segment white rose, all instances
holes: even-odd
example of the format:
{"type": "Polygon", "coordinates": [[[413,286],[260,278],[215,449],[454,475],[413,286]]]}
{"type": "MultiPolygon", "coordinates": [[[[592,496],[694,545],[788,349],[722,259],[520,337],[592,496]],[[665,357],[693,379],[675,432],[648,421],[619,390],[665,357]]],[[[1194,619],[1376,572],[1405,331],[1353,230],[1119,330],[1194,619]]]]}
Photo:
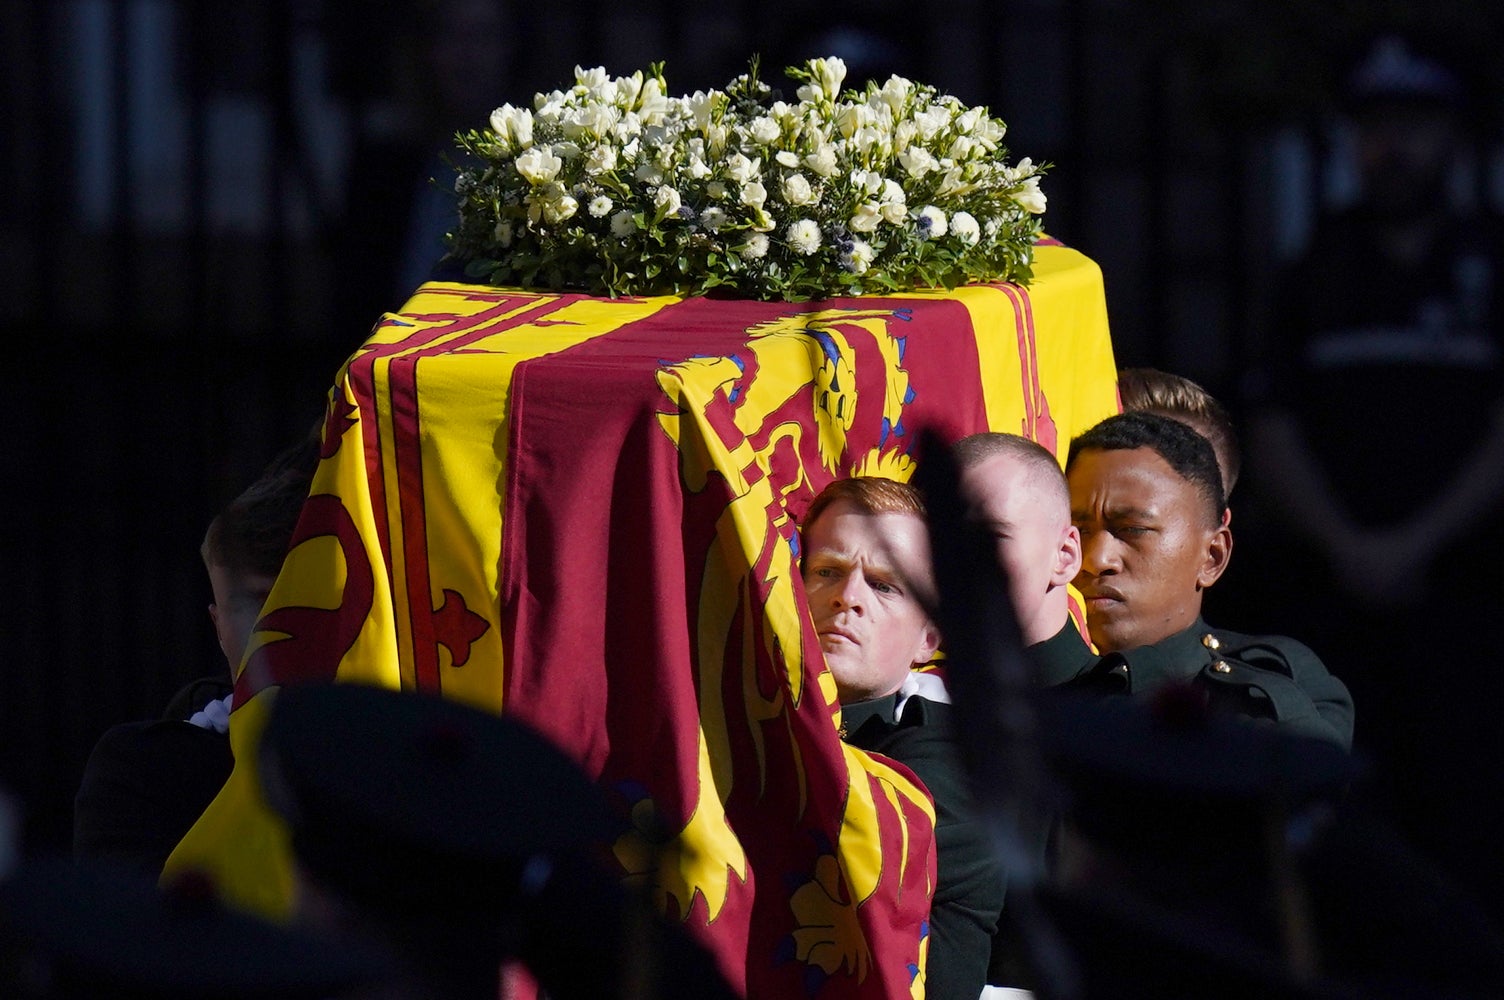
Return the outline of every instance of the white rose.
{"type": "Polygon", "coordinates": [[[817,222],[806,218],[797,221],[790,225],[786,232],[786,238],[791,247],[800,253],[807,256],[817,252],[821,243],[821,236],[817,222]]]}
{"type": "Polygon", "coordinates": [[[1033,214],[1042,214],[1046,209],[1047,198],[1045,194],[1039,187],[1039,179],[1038,175],[1032,175],[1025,180],[1021,189],[1013,195],[1014,201],[1027,211],[1033,214]]]}
{"type": "Polygon", "coordinates": [[[957,211],[950,219],[949,228],[950,232],[968,246],[975,245],[980,239],[980,227],[977,221],[971,214],[964,211],[957,211]]]}
{"type": "Polygon", "coordinates": [[[908,211],[906,203],[901,201],[886,202],[881,205],[881,214],[883,221],[895,225],[902,223],[907,217],[908,211]]]}
{"type": "Polygon", "coordinates": [[[792,174],[785,178],[782,185],[782,191],[784,199],[790,206],[802,206],[814,203],[818,199],[809,181],[799,174],[792,174]]]}
{"type": "Polygon", "coordinates": [[[633,234],[636,230],[636,224],[631,211],[624,209],[617,212],[611,217],[610,224],[612,234],[617,237],[624,238],[633,234]]]}
{"type": "Polygon", "coordinates": [[[947,220],[944,212],[935,206],[928,205],[919,210],[917,221],[921,232],[925,238],[930,239],[943,237],[947,231],[947,220]]]}
{"type": "Polygon", "coordinates": [[[710,206],[703,211],[700,216],[700,222],[706,230],[713,233],[717,232],[724,223],[727,217],[724,210],[716,206],[710,206]]]}
{"type": "Polygon", "coordinates": [[[769,238],[764,234],[755,232],[737,251],[742,258],[748,260],[759,259],[765,256],[769,248],[769,238]]]}
{"type": "Polygon", "coordinates": [[[740,184],[745,184],[760,176],[760,159],[750,159],[743,154],[738,152],[728,158],[726,166],[728,177],[740,184]]]}
{"type": "Polygon", "coordinates": [[[589,213],[594,217],[599,218],[603,218],[611,212],[614,206],[612,199],[605,195],[598,195],[590,201],[588,208],[589,213]]]}
{"type": "Polygon", "coordinates": [[[670,186],[665,185],[658,188],[654,195],[654,205],[660,217],[666,217],[678,212],[681,205],[681,197],[678,191],[670,186]]]}
{"type": "Polygon", "coordinates": [[[866,202],[857,206],[848,224],[850,229],[856,232],[871,232],[876,229],[883,216],[879,205],[874,202],[866,202]]]}
{"type": "Polygon", "coordinates": [[[767,194],[764,185],[757,181],[753,181],[742,186],[740,193],[740,203],[756,208],[761,208],[766,200],[767,194]]]}
{"type": "Polygon", "coordinates": [[[554,178],[562,167],[562,159],[545,148],[535,147],[528,149],[517,157],[514,162],[518,173],[531,183],[535,185],[546,183],[554,178]]]}
{"type": "Polygon", "coordinates": [[[607,145],[602,145],[592,149],[586,157],[585,168],[587,174],[594,176],[609,172],[615,168],[617,161],[617,153],[614,147],[607,145]]]}
{"type": "Polygon", "coordinates": [[[771,116],[759,116],[750,123],[750,135],[756,142],[765,145],[775,142],[781,135],[781,130],[778,124],[771,116]]]}
{"type": "Polygon", "coordinates": [[[805,157],[804,163],[811,171],[824,178],[829,178],[834,174],[837,168],[837,157],[834,145],[828,144],[823,144],[812,153],[805,157]]]}

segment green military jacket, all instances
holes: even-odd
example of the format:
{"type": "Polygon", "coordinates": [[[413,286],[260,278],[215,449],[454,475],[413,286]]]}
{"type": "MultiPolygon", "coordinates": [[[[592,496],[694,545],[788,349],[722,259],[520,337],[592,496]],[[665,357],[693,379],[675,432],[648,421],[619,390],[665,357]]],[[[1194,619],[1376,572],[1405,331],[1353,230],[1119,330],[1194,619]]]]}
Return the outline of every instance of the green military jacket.
{"type": "Polygon", "coordinates": [[[1042,686],[1052,687],[1068,683],[1087,672],[1097,662],[1097,657],[1086,643],[1072,620],[1068,617],[1063,627],[1051,638],[1027,647],[1025,651],[1035,670],[1035,681],[1042,686]]]}
{"type": "Polygon", "coordinates": [[[1095,690],[1120,690],[1132,696],[1147,695],[1172,682],[1191,683],[1207,692],[1214,709],[1271,722],[1296,734],[1328,740],[1350,750],[1353,736],[1354,707],[1346,685],[1329,673],[1315,653],[1301,643],[1284,636],[1253,636],[1212,628],[1198,617],[1190,627],[1157,643],[1105,655],[1072,685],[1095,690]]]}

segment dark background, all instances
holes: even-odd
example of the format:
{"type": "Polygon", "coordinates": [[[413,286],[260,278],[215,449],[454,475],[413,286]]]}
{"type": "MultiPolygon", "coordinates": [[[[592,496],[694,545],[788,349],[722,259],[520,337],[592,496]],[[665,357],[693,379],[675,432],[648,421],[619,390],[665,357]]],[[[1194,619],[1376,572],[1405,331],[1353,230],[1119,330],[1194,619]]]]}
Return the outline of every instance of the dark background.
{"type": "Polygon", "coordinates": [[[1424,4],[1313,0],[997,0],[870,0],[823,7],[800,2],[488,4],[482,0],[398,4],[350,0],[51,0],[1,3],[0,352],[5,486],[0,489],[0,782],[19,803],[27,849],[67,846],[73,793],[90,746],[110,724],[157,715],[179,685],[222,666],[205,608],[211,593],[196,550],[210,517],[319,415],[329,378],[383,309],[398,307],[412,286],[396,265],[426,158],[455,128],[483,126],[489,108],[571,82],[575,63],[623,74],[664,59],[672,94],[723,84],[759,52],[767,80],[795,58],[838,52],[854,67],[849,82],[895,70],[991,108],[1008,122],[1012,155],[1049,161],[1047,229],[1102,264],[1118,363],[1154,365],[1195,378],[1236,405],[1239,375],[1266,335],[1270,275],[1301,246],[1314,212],[1348,184],[1333,109],[1340,72],[1376,30],[1414,27],[1468,68],[1484,99],[1483,140],[1461,182],[1486,204],[1504,201],[1498,124],[1501,20],[1497,4],[1440,0],[1424,4]]]}

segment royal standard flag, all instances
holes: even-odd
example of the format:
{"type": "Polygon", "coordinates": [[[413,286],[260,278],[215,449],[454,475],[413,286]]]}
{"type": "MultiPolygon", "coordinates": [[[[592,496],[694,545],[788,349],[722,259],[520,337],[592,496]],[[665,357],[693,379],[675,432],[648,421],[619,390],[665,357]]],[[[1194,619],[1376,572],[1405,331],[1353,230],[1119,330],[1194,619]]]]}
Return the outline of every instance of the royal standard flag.
{"type": "Polygon", "coordinates": [[[238,676],[231,734],[237,766],[223,791],[169,860],[169,869],[208,867],[234,900],[273,916],[287,913],[292,893],[287,833],[262,803],[255,772],[255,742],[279,686],[329,678],[442,694],[526,721],[578,760],[617,806],[623,827],[612,852],[624,878],[641,885],[714,954],[729,980],[753,996],[892,997],[922,995],[926,921],[935,875],[933,802],[903,765],[845,746],[838,737],[839,709],[804,602],[796,525],[809,501],[831,479],[860,474],[909,479],[919,430],[950,440],[985,429],[1024,433],[1061,456],[1069,438],[1118,408],[1099,268],[1078,253],[1047,241],[1036,249],[1035,282],[801,304],[674,298],[607,299],[436,282],[426,284],[342,366],[330,395],[320,465],[286,560],[238,676]]]}

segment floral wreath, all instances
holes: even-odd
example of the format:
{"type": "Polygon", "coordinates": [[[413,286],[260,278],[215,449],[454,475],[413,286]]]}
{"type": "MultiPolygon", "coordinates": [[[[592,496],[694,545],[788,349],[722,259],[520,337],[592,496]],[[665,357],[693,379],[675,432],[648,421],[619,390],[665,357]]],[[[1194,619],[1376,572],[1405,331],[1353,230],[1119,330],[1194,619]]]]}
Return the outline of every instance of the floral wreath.
{"type": "Polygon", "coordinates": [[[456,135],[458,222],[446,239],[469,277],[500,285],[580,290],[599,295],[700,295],[714,290],[740,297],[794,300],[1003,281],[1027,283],[1046,199],[1038,184],[1043,165],[1007,162],[1003,122],[986,111],[896,75],[860,90],[841,90],[847,67],[839,58],[823,58],[786,70],[799,85],[796,104],[785,102],[758,78],[757,61],[724,89],[667,98],[661,64],[614,80],[601,68],[576,70],[573,88],[535,96],[533,111],[506,104],[491,113],[489,127],[456,135]]]}

